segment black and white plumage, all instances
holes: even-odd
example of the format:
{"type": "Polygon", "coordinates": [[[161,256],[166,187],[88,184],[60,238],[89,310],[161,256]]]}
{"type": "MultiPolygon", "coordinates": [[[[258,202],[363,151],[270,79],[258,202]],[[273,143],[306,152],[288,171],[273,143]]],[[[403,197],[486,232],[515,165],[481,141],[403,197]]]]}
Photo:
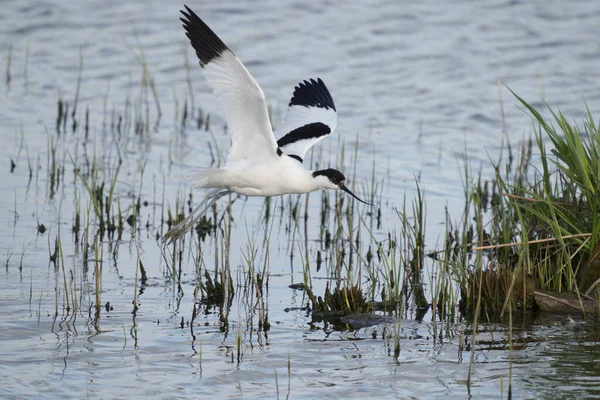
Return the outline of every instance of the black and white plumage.
{"type": "Polygon", "coordinates": [[[223,109],[232,137],[231,146],[226,165],[221,168],[204,168],[191,171],[188,178],[193,187],[211,189],[204,200],[184,221],[173,228],[164,236],[166,240],[172,241],[183,235],[210,206],[221,197],[234,192],[250,196],[270,196],[299,193],[307,193],[320,189],[341,189],[364,203],[345,186],[345,176],[340,172],[333,169],[310,171],[304,168],[302,161],[309,149],[334,131],[337,123],[336,107],[329,91],[321,79],[305,81],[296,86],[283,122],[275,134],[281,138],[276,142],[269,118],[264,94],[255,80],[242,63],[220,38],[186,5],[181,20],[187,36],[198,57],[206,79],[223,109]]]}
{"type": "Polygon", "coordinates": [[[296,156],[303,160],[308,150],[318,142],[333,133],[337,124],[337,113],[332,96],[322,80],[319,78],[315,80],[305,81],[296,86],[283,122],[275,132],[275,136],[281,136],[277,143],[283,153],[296,156]]]}

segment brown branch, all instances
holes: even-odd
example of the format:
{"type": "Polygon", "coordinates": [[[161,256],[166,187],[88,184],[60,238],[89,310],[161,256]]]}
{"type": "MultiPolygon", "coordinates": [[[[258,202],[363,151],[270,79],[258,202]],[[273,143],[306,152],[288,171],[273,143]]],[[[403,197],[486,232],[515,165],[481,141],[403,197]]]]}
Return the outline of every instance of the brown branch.
{"type": "MultiPolygon", "coordinates": [[[[481,246],[473,247],[472,250],[480,250],[495,249],[499,248],[519,246],[526,243],[531,244],[545,243],[552,242],[558,240],[558,238],[548,238],[544,239],[540,239],[524,242],[506,243],[493,245],[481,246]]],[[[593,234],[589,233],[583,233],[579,234],[575,234],[563,236],[562,235],[561,239],[566,239],[582,237],[589,237],[593,234]]]]}

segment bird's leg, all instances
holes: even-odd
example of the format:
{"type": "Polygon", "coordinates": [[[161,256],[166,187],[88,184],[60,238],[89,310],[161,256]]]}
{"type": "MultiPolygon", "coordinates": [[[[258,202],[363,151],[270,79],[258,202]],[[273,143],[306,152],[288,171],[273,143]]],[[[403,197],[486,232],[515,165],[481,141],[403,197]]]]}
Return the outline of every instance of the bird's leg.
{"type": "Polygon", "coordinates": [[[185,234],[205,213],[214,203],[224,196],[234,193],[227,189],[214,189],[208,193],[204,199],[184,220],[173,227],[163,236],[163,243],[167,244],[171,244],[185,234]]]}

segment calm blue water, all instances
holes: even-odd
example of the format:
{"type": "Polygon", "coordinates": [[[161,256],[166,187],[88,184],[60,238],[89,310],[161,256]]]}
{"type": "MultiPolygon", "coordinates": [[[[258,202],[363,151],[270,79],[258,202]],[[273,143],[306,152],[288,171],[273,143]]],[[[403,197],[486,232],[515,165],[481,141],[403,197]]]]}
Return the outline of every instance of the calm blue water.
{"type": "MultiPolygon", "coordinates": [[[[0,186],[0,253],[6,266],[0,269],[0,398],[68,396],[73,398],[202,397],[284,398],[289,391],[291,398],[436,398],[466,398],[470,350],[461,344],[470,327],[457,324],[434,342],[432,322],[409,319],[344,332],[313,325],[304,311],[284,311],[304,304],[303,294],[286,286],[303,280],[299,251],[290,263],[290,242],[284,222],[275,224],[269,259],[270,280],[267,301],[272,328],[267,334],[256,332],[255,311],[238,299],[232,307],[229,334],[224,334],[214,313],[197,318],[193,332],[181,320],[189,321],[194,303],[195,271],[191,252],[183,268],[183,296],[170,278],[155,236],[164,203],[174,206],[178,193],[185,193],[185,169],[209,164],[217,142],[223,152],[228,144],[221,112],[206,84],[178,20],[179,3],[156,1],[25,1],[4,3],[0,15],[0,104],[0,158],[5,168],[0,186]],[[66,271],[74,271],[81,303],[87,303],[94,271],[84,271],[81,248],[74,245],[71,230],[78,199],[87,199],[81,185],[75,185],[70,159],[94,158],[112,165],[119,156],[124,160],[115,189],[123,208],[130,206],[142,186],[141,220],[150,227],[138,232],[125,231],[122,242],[105,244],[102,302],[110,301],[113,311],[103,311],[100,334],[91,324],[88,313],[55,319],[57,276],[47,260],[59,231],[62,236],[66,271]],[[81,126],[89,109],[88,140],[68,132],[55,135],[59,98],[74,107],[81,54],[84,62],[76,115],[81,126]],[[180,133],[183,105],[191,106],[189,76],[196,106],[209,114],[214,137],[189,125],[184,135],[180,133]],[[66,171],[58,192],[53,194],[48,179],[51,140],[55,140],[66,171]],[[132,133],[118,138],[108,128],[121,117],[123,125],[137,119],[149,123],[150,131],[141,138],[132,133]],[[393,344],[383,338],[385,330],[399,326],[402,334],[399,364],[392,359],[393,344]],[[143,294],[135,283],[138,251],[149,275],[143,294]],[[159,118],[152,90],[141,89],[144,59],[163,115],[159,118]],[[243,338],[241,363],[237,361],[236,336],[243,338]],[[131,301],[138,292],[139,310],[134,320],[131,301]],[[41,235],[37,228],[41,222],[49,229],[41,235]],[[34,173],[30,182],[28,162],[34,173]]],[[[521,1],[400,2],[371,0],[359,3],[274,1],[225,3],[208,1],[189,4],[223,39],[244,62],[264,90],[276,122],[282,115],[297,81],[320,76],[331,90],[338,109],[338,129],[313,156],[318,164],[350,168],[355,140],[360,146],[355,185],[360,196],[374,173],[382,188],[383,227],[375,235],[399,229],[394,207],[401,207],[405,193],[411,200],[417,178],[426,195],[428,248],[434,249],[444,235],[445,207],[458,220],[463,208],[462,169],[466,155],[473,169],[491,177],[490,160],[499,160],[507,137],[515,152],[533,132],[532,120],[520,110],[505,85],[536,106],[546,103],[558,108],[572,121],[581,121],[586,103],[594,116],[600,112],[599,2],[521,1]],[[346,144],[346,159],[340,162],[340,140],[346,144]]],[[[516,327],[512,376],[514,398],[590,398],[600,396],[596,327],[562,318],[531,320],[516,327]]],[[[484,325],[475,346],[472,398],[506,397],[510,358],[504,325],[484,325]]],[[[257,220],[264,203],[259,198],[235,203],[231,258],[236,273],[243,276],[250,237],[262,244],[264,232],[257,220]]],[[[314,265],[319,234],[318,195],[312,195],[308,228],[309,258],[314,265]]],[[[316,279],[325,277],[323,272],[311,271],[316,279]]],[[[64,313],[60,292],[59,315],[64,313]]]]}

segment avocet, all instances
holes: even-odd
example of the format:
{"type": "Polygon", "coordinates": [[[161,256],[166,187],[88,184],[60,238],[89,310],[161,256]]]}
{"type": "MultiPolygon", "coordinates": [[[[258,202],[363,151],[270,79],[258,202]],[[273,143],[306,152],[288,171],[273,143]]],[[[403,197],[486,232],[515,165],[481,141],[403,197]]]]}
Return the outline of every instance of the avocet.
{"type": "Polygon", "coordinates": [[[187,36],[198,57],[206,79],[222,107],[232,136],[231,146],[225,167],[219,168],[206,168],[196,169],[187,174],[191,187],[211,189],[205,198],[185,220],[171,229],[164,238],[170,242],[180,237],[208,210],[211,205],[223,196],[234,193],[250,196],[270,196],[307,193],[321,189],[343,190],[358,200],[368,205],[345,186],[345,176],[339,171],[332,168],[312,171],[303,167],[303,159],[310,148],[333,132],[337,123],[336,107],[329,91],[321,79],[305,80],[296,86],[283,122],[274,133],[269,118],[264,93],[243,64],[225,44],[189,7],[185,6],[181,20],[187,36]]]}

